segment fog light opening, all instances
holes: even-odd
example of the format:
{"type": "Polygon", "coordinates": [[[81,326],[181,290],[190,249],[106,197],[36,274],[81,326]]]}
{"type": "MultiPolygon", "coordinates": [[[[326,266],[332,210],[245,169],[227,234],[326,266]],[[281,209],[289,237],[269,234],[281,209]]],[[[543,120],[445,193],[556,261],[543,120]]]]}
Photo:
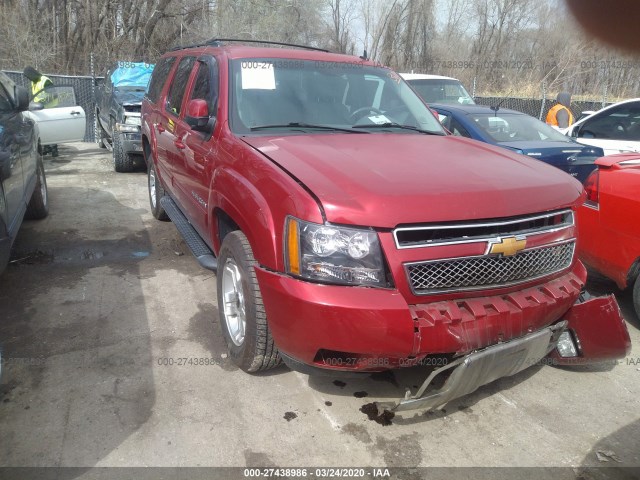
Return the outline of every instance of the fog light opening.
{"type": "Polygon", "coordinates": [[[574,357],[578,357],[578,349],[576,345],[570,332],[567,330],[562,333],[559,338],[556,348],[559,355],[564,358],[574,357]]]}

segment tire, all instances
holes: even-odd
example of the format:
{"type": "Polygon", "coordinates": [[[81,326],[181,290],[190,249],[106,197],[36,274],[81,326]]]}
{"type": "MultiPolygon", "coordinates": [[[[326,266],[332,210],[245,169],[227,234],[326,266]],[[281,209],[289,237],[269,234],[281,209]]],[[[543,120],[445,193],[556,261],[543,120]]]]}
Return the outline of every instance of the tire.
{"type": "Polygon", "coordinates": [[[25,218],[30,219],[42,219],[47,217],[49,209],[48,200],[48,193],[45,172],[41,156],[39,154],[36,169],[36,185],[33,192],[27,207],[25,218]]]}
{"type": "Polygon", "coordinates": [[[270,332],[262,299],[254,268],[257,264],[246,236],[240,230],[226,234],[220,250],[217,278],[217,294],[220,323],[231,361],[242,370],[249,373],[267,370],[276,367],[282,362],[270,332]]]}
{"type": "Polygon", "coordinates": [[[639,272],[636,278],[633,290],[633,302],[636,314],[639,320],[640,318],[640,272],[639,272]]]}
{"type": "Polygon", "coordinates": [[[157,219],[163,221],[167,221],[170,219],[160,204],[160,199],[165,195],[165,191],[157,175],[153,162],[150,162],[148,170],[148,186],[150,206],[153,216],[157,219]]]}
{"type": "Polygon", "coordinates": [[[114,167],[116,172],[123,173],[127,173],[133,171],[133,161],[132,156],[124,152],[124,149],[121,140],[119,132],[113,131],[113,152],[114,167]]]}

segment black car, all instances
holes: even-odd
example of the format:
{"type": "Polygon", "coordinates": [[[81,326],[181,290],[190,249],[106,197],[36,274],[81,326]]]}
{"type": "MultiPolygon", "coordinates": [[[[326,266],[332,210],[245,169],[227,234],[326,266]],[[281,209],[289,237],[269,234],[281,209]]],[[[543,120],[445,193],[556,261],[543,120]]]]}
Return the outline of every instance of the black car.
{"type": "Polygon", "coordinates": [[[6,75],[0,71],[0,273],[5,269],[9,259],[12,245],[24,218],[41,219],[48,215],[48,200],[46,179],[41,155],[38,148],[39,137],[37,124],[23,113],[29,109],[29,92],[24,87],[18,86],[6,75]]]}
{"type": "Polygon", "coordinates": [[[96,116],[98,124],[99,143],[101,147],[112,150],[115,172],[128,172],[133,169],[136,158],[142,159],[141,136],[140,132],[141,104],[154,65],[140,62],[129,62],[119,61],[108,70],[103,81],[97,85],[96,94],[96,116]]]}

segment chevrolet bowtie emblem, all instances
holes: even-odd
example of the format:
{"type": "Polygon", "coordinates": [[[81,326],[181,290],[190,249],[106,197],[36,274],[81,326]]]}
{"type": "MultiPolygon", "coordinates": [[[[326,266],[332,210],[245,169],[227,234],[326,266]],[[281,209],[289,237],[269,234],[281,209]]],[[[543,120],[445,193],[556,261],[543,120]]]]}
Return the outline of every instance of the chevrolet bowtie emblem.
{"type": "Polygon", "coordinates": [[[527,241],[525,237],[508,237],[502,238],[489,242],[488,254],[501,254],[504,256],[512,256],[525,249],[527,241]]]}

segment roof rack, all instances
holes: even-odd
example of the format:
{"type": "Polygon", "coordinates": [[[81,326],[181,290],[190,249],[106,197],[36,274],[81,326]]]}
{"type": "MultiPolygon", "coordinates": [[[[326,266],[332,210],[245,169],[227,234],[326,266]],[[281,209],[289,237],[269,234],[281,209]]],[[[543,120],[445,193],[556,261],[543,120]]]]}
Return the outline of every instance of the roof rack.
{"type": "Polygon", "coordinates": [[[275,45],[294,47],[328,53],[329,51],[325,49],[303,45],[281,42],[272,41],[264,40],[244,39],[222,38],[214,38],[207,41],[207,45],[218,46],[222,46],[225,44],[222,42],[231,42],[254,43],[261,43],[275,45]]]}
{"type": "Polygon", "coordinates": [[[184,46],[180,46],[172,48],[171,51],[208,46],[221,47],[227,42],[254,43],[258,43],[274,45],[293,47],[329,53],[329,50],[308,46],[296,44],[264,40],[245,39],[223,38],[213,38],[204,42],[206,43],[184,46]]]}

